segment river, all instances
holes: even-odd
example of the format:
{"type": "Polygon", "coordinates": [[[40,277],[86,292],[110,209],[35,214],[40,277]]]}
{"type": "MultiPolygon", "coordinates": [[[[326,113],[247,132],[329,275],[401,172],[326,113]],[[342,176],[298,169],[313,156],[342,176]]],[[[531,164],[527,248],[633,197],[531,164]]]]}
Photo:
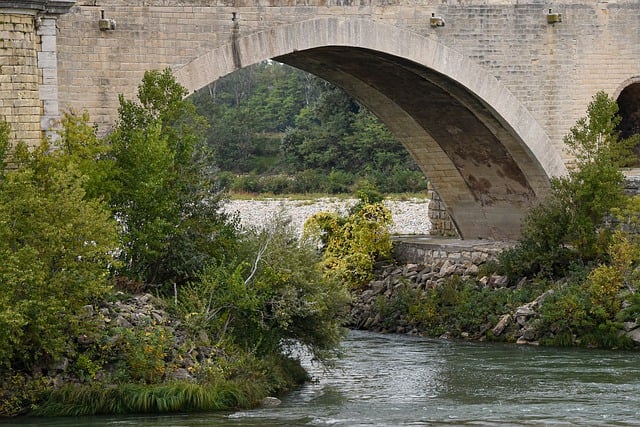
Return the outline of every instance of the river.
{"type": "Polygon", "coordinates": [[[316,380],[284,396],[281,406],[228,413],[151,416],[109,417],[10,420],[8,426],[108,427],[140,426],[149,427],[242,426],[248,427],[269,426],[506,426],[640,426],[640,353],[573,349],[560,349],[494,344],[457,342],[352,331],[344,342],[345,357],[340,360],[336,369],[328,372],[312,367],[316,380]]]}

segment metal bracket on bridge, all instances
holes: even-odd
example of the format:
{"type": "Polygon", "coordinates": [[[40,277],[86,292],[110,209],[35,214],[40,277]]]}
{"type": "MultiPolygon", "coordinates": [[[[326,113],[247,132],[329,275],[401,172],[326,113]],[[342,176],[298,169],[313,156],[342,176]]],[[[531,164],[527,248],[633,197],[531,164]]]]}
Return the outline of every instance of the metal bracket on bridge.
{"type": "Polygon", "coordinates": [[[430,20],[430,25],[433,27],[443,27],[445,26],[445,22],[443,18],[438,16],[435,16],[435,13],[432,13],[430,20]]]}
{"type": "Polygon", "coordinates": [[[116,21],[112,19],[109,19],[105,18],[105,14],[104,10],[101,10],[101,17],[98,22],[100,31],[112,31],[116,29],[116,21]]]}
{"type": "Polygon", "coordinates": [[[548,24],[553,24],[562,22],[562,14],[552,12],[552,9],[548,9],[548,13],[546,15],[548,24]]]}

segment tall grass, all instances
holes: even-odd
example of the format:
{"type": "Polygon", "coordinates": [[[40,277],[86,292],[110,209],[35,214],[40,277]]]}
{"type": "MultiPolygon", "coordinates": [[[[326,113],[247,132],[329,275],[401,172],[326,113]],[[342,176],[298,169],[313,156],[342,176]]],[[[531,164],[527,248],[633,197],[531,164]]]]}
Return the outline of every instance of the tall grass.
{"type": "Polygon", "coordinates": [[[48,393],[44,403],[33,410],[30,415],[39,416],[81,416],[105,414],[187,412],[206,411],[253,407],[263,397],[269,394],[269,389],[265,383],[228,381],[215,384],[201,384],[190,382],[180,382],[161,384],[133,384],[111,385],[94,384],[90,385],[69,384],[48,393]]]}
{"type": "Polygon", "coordinates": [[[83,416],[107,414],[160,413],[183,412],[202,412],[255,407],[263,397],[284,391],[309,379],[308,374],[297,360],[277,355],[271,355],[262,360],[260,366],[244,367],[244,375],[212,381],[175,381],[156,384],[133,383],[117,384],[94,383],[88,384],[67,384],[59,388],[47,391],[40,400],[41,404],[34,406],[29,415],[36,416],[83,416]]]}

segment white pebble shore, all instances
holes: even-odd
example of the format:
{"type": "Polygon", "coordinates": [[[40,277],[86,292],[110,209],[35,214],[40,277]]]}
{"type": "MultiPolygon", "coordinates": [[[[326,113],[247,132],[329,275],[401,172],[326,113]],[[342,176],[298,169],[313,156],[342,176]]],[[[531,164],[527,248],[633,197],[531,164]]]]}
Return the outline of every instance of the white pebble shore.
{"type": "MultiPolygon", "coordinates": [[[[246,227],[259,227],[267,223],[275,217],[281,214],[291,219],[292,225],[297,232],[301,234],[304,223],[309,217],[318,212],[337,212],[341,214],[346,214],[349,208],[356,203],[356,199],[321,198],[314,200],[266,199],[260,200],[231,200],[224,205],[224,211],[231,213],[239,213],[241,224],[246,227]]],[[[394,223],[390,229],[391,233],[397,235],[419,235],[428,234],[431,224],[428,215],[428,199],[413,198],[405,200],[385,200],[385,204],[391,211],[394,223]]]]}

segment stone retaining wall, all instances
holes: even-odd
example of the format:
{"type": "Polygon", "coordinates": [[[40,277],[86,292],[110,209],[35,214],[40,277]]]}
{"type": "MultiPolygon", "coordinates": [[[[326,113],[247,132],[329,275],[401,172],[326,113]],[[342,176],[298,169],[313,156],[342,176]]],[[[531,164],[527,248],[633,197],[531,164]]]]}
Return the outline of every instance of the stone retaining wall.
{"type": "MultiPolygon", "coordinates": [[[[495,258],[501,250],[511,245],[511,243],[486,241],[474,241],[451,239],[417,238],[394,241],[394,257],[397,264],[382,269],[375,280],[366,285],[356,296],[352,304],[350,327],[384,332],[407,333],[419,334],[418,328],[411,321],[407,313],[398,312],[393,314],[393,318],[382,318],[376,306],[383,299],[386,306],[403,291],[408,289],[413,292],[418,292],[441,285],[449,277],[456,275],[467,277],[477,277],[481,265],[495,258]]],[[[479,279],[483,286],[498,287],[507,285],[507,278],[503,276],[494,275],[479,279]]]]}
{"type": "Polygon", "coordinates": [[[413,236],[415,237],[403,237],[394,241],[394,257],[399,263],[437,265],[447,261],[459,263],[480,265],[490,259],[494,259],[501,250],[513,246],[514,242],[501,242],[486,240],[465,240],[431,237],[413,236]]]}

